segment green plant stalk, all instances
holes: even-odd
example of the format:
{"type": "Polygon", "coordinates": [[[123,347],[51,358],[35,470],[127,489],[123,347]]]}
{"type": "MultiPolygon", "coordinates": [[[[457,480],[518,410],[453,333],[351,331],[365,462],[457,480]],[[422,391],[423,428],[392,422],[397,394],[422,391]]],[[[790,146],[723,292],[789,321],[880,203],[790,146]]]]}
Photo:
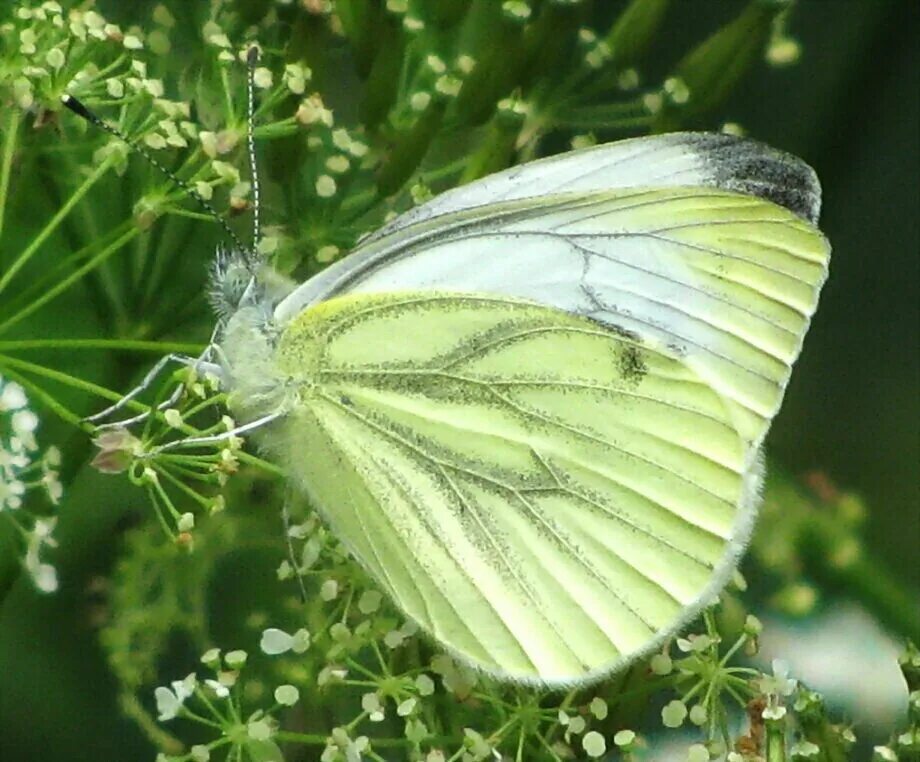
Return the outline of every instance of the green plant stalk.
{"type": "Polygon", "coordinates": [[[633,64],[642,56],[658,29],[671,0],[633,0],[619,15],[606,37],[606,41],[611,48],[614,64],[618,70],[633,64]]]}
{"type": "Polygon", "coordinates": [[[766,762],[786,762],[785,745],[784,720],[768,720],[766,723],[766,741],[765,758],[766,762]]]}
{"type": "MultiPolygon", "coordinates": [[[[108,267],[101,267],[93,276],[97,283],[90,282],[90,297],[99,297],[103,295],[98,292],[103,292],[109,303],[114,309],[116,313],[115,324],[124,319],[125,307],[117,289],[114,274],[108,267]]],[[[65,237],[70,239],[70,248],[75,249],[79,248],[79,241],[98,241],[102,238],[95,212],[95,207],[91,204],[80,204],[77,208],[77,219],[82,221],[83,228],[78,237],[68,236],[67,232],[72,232],[73,224],[64,227],[65,237]]],[[[71,156],[65,156],[62,160],[67,176],[79,177],[81,171],[80,165],[75,162],[71,156]]],[[[54,197],[58,196],[58,190],[56,186],[49,184],[50,194],[54,197]]],[[[97,306],[97,314],[104,318],[105,314],[102,303],[97,306]]],[[[48,167],[50,176],[53,167],[48,167]]],[[[42,164],[50,163],[43,159],[42,164]]]]}
{"type": "Polygon", "coordinates": [[[36,384],[30,379],[9,368],[0,362],[0,367],[3,367],[3,374],[26,388],[31,396],[36,398],[59,417],[66,422],[76,426],[81,426],[81,417],[65,407],[52,395],[36,384]]]}
{"type": "Polygon", "coordinates": [[[0,323],[0,334],[36,311],[52,300],[137,236],[140,232],[139,228],[132,226],[111,244],[96,255],[86,263],[41,296],[2,323],[0,323]]]}
{"type": "Polygon", "coordinates": [[[648,127],[654,119],[641,101],[637,99],[632,101],[557,109],[546,117],[551,126],[581,130],[610,129],[632,127],[648,127]]]}
{"type": "MultiPolygon", "coordinates": [[[[9,368],[17,369],[59,382],[69,387],[90,393],[114,402],[122,398],[122,394],[80,378],[33,363],[15,358],[7,356],[0,358],[0,366],[6,373],[9,368]]],[[[133,400],[128,400],[128,407],[137,412],[147,411],[147,406],[133,400]]],[[[92,425],[80,422],[81,429],[92,430],[92,425]]],[[[35,385],[30,382],[30,387],[35,385]]]]}
{"type": "Polygon", "coordinates": [[[19,255],[10,266],[8,270],[0,276],[0,294],[4,291],[6,287],[19,270],[30,260],[42,245],[92,187],[112,166],[113,159],[109,158],[104,161],[90,174],[26,248],[19,255]]]}
{"type": "Polygon", "coordinates": [[[73,350],[89,349],[94,350],[150,352],[159,354],[168,353],[174,353],[197,354],[205,347],[201,344],[191,343],[114,339],[63,339],[37,339],[0,341],[0,353],[6,352],[50,349],[73,350]]]}
{"type": "MultiPolygon", "coordinates": [[[[0,163],[0,239],[2,239],[7,202],[12,162],[18,135],[19,113],[16,109],[10,108],[8,114],[8,120],[3,129],[4,139],[3,138],[2,159],[0,163]]],[[[0,250],[0,257],[2,257],[2,250],[0,250]]]]}

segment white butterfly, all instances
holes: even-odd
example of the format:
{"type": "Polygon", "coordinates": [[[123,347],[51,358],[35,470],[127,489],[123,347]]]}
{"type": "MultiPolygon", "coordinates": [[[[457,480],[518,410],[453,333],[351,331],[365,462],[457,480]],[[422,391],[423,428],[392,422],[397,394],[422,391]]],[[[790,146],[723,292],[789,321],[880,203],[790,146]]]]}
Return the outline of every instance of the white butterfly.
{"type": "MultiPolygon", "coordinates": [[[[399,217],[361,243],[353,253],[287,294],[275,294],[260,279],[222,291],[233,296],[217,343],[236,411],[313,502],[340,538],[399,607],[455,655],[490,673],[517,681],[560,684],[594,680],[656,649],[714,598],[732,572],[752,530],[761,476],[760,448],[781,399],[828,270],[829,246],[816,227],[821,193],[814,172],[800,160],[753,141],[717,134],[676,133],[609,144],[525,164],[451,191],[399,217]]],[[[223,278],[252,266],[233,256],[218,271],[223,278]]]]}

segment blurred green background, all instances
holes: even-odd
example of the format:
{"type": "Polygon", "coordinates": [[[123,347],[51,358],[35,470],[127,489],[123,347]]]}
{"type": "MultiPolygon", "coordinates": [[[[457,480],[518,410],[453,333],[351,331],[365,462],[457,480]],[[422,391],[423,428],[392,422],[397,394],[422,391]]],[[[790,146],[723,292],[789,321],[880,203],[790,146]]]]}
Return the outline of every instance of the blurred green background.
{"type": "MultiPolygon", "coordinates": [[[[716,128],[724,121],[739,122],[752,136],[799,155],[815,167],[824,187],[823,227],[834,247],[831,275],[779,417],[767,443],[772,456],[795,474],[820,468],[841,486],[863,495],[870,511],[866,532],[869,546],[920,594],[920,503],[918,491],[920,391],[920,288],[920,4],[914,0],[803,0],[796,8],[788,29],[803,45],[802,59],[794,66],[775,70],[760,62],[735,93],[702,127],[716,128]]],[[[99,513],[70,517],[59,562],[68,576],[58,597],[39,597],[21,580],[0,607],[0,762],[147,759],[150,751],[134,726],[120,717],[114,702],[115,689],[95,639],[95,628],[104,613],[104,585],[91,582],[106,575],[117,553],[113,530],[126,507],[142,507],[143,496],[118,480],[83,471],[70,491],[85,496],[70,503],[89,506],[98,497],[99,513]]],[[[644,69],[650,81],[664,73],[685,50],[736,13],[743,3],[732,0],[694,0],[674,3],[644,69]]],[[[126,25],[147,20],[152,2],[98,2],[101,12],[126,25]]],[[[41,319],[52,327],[69,307],[66,298],[41,319]]],[[[8,226],[30,226],[33,221],[12,216],[8,226]]],[[[41,335],[41,320],[29,332],[41,335]]]]}

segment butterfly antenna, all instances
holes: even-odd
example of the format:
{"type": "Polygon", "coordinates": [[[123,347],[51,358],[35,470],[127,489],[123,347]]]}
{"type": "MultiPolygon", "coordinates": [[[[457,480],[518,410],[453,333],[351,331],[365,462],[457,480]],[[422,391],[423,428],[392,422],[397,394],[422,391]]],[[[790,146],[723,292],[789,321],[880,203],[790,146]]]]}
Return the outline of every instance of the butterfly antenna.
{"type": "Polygon", "coordinates": [[[136,143],[132,144],[123,132],[104,121],[75,97],[65,93],[61,99],[64,106],[94,126],[112,135],[125,142],[130,148],[138,153],[179,188],[195,199],[200,206],[221,226],[236,248],[243,252],[248,252],[249,248],[245,246],[239,238],[213,206],[187,183],[166,167],[146,149],[136,143]]]}
{"type": "Polygon", "coordinates": [[[250,170],[253,193],[253,236],[252,249],[256,252],[260,239],[260,186],[256,155],[254,135],[255,101],[255,73],[259,55],[259,48],[253,44],[247,52],[248,78],[247,133],[250,170]]]}

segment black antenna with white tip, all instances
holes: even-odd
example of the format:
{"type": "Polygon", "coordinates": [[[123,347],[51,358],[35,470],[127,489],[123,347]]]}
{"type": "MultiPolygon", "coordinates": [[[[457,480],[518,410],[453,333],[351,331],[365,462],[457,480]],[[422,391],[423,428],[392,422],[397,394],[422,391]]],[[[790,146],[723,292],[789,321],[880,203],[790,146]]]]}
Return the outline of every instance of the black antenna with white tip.
{"type": "Polygon", "coordinates": [[[248,97],[247,112],[247,140],[253,196],[253,232],[252,249],[254,253],[258,250],[260,238],[260,187],[257,164],[254,137],[255,97],[255,73],[259,55],[259,48],[254,44],[247,52],[248,80],[247,93],[248,97]]]}
{"type": "Polygon", "coordinates": [[[208,201],[192,187],[164,165],[151,153],[138,143],[132,143],[122,131],[106,122],[73,95],[65,94],[61,97],[62,104],[72,112],[91,124],[125,142],[130,149],[138,153],[179,188],[193,198],[221,227],[233,244],[234,248],[242,253],[248,266],[252,266],[260,234],[260,190],[257,170],[254,140],[254,83],[255,65],[258,60],[258,48],[252,45],[247,52],[248,78],[247,129],[249,161],[253,188],[253,242],[251,246],[246,246],[225,220],[208,201]]]}

